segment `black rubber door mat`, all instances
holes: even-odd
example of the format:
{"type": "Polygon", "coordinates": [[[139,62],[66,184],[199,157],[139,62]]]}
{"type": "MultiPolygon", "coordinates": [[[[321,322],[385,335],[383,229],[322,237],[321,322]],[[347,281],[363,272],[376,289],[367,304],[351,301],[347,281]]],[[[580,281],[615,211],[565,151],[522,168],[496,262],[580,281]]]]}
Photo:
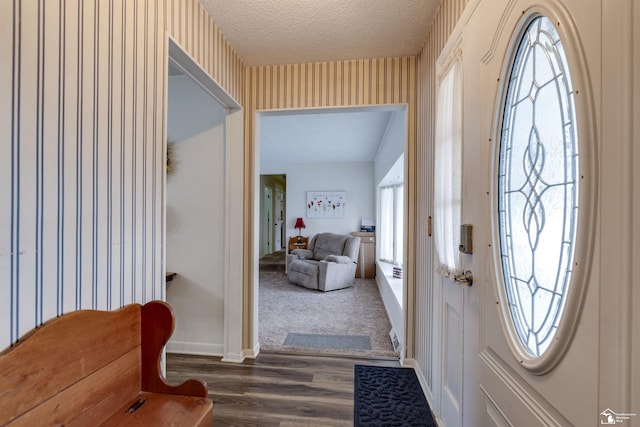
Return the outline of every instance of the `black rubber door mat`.
{"type": "Polygon", "coordinates": [[[354,393],[354,427],[437,427],[421,388],[414,370],[410,368],[399,368],[356,365],[355,370],[354,393]]]}

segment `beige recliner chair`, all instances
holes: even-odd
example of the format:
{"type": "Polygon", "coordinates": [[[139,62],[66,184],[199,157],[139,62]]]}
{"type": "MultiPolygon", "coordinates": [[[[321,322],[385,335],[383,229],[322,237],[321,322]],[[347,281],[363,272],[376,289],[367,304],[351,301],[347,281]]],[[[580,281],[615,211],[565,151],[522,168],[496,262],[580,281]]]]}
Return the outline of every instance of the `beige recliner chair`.
{"type": "Polygon", "coordinates": [[[307,288],[328,291],[353,286],[355,278],[356,266],[361,237],[328,233],[319,233],[312,238],[307,249],[295,249],[287,257],[287,271],[288,277],[291,282],[307,288]]]}

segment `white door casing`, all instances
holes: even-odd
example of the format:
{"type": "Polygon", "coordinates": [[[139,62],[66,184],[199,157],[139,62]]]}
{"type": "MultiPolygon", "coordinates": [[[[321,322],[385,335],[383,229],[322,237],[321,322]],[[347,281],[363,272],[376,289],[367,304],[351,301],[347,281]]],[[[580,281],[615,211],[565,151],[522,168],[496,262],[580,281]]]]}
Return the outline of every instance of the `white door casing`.
{"type": "MultiPolygon", "coordinates": [[[[224,158],[225,168],[224,191],[224,248],[224,269],[221,273],[224,288],[223,355],[223,361],[240,362],[247,356],[251,356],[251,351],[243,351],[242,345],[243,323],[243,296],[242,287],[236,284],[243,282],[243,268],[242,257],[235,255],[242,253],[243,235],[243,218],[235,213],[243,210],[243,194],[242,190],[244,183],[243,163],[244,159],[243,146],[244,131],[243,122],[243,111],[240,105],[215,81],[206,72],[176,41],[169,36],[167,41],[168,57],[205,90],[228,109],[225,124],[225,139],[224,158]]],[[[163,224],[162,238],[163,256],[163,269],[166,269],[166,224],[163,224]]],[[[166,182],[162,185],[166,190],[166,182]]],[[[166,221],[165,213],[162,220],[166,221]]],[[[166,193],[162,196],[166,200],[166,193]]]]}

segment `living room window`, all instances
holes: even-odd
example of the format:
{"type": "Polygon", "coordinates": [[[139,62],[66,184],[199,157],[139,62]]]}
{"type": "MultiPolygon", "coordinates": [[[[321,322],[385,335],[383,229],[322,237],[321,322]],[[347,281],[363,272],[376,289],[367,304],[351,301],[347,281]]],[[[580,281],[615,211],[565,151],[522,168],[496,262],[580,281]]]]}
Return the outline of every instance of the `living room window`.
{"type": "Polygon", "coordinates": [[[402,266],[403,262],[404,203],[404,183],[397,184],[380,187],[380,217],[381,221],[379,233],[380,247],[380,260],[397,265],[402,266]]]}

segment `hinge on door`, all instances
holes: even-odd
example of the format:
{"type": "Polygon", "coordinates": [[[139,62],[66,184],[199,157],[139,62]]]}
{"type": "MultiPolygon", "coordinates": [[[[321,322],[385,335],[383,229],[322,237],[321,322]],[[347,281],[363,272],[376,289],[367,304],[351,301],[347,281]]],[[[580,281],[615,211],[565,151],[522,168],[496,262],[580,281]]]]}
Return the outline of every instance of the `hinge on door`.
{"type": "Polygon", "coordinates": [[[429,216],[428,219],[428,236],[431,237],[432,235],[432,216],[429,216]]]}

